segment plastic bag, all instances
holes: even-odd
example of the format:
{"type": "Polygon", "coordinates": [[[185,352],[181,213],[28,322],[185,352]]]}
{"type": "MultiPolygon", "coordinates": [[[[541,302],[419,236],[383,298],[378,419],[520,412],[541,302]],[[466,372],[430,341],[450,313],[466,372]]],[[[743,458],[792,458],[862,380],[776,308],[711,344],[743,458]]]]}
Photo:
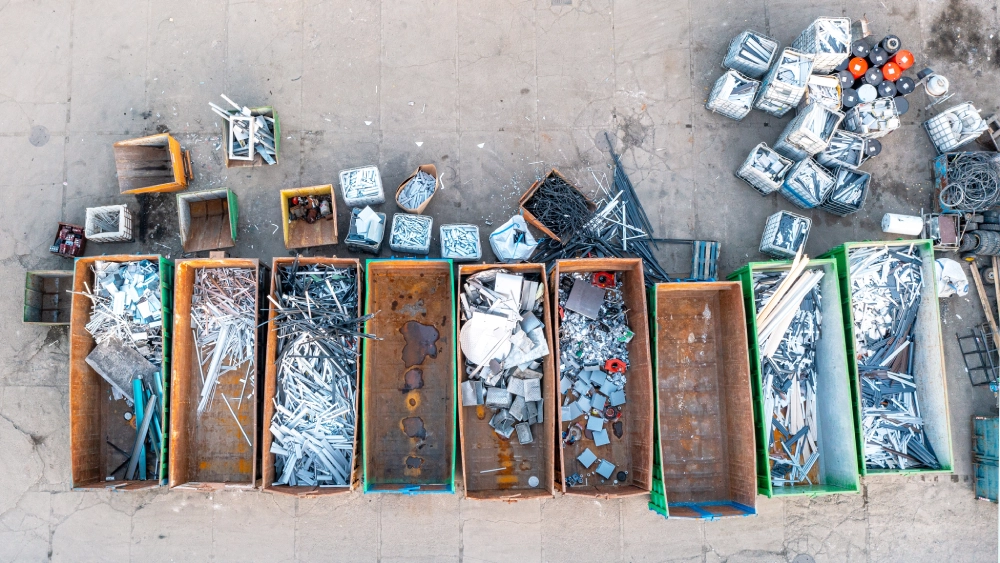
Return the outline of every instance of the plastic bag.
{"type": "Polygon", "coordinates": [[[494,254],[500,262],[507,263],[523,262],[530,257],[538,243],[529,231],[524,218],[520,215],[515,215],[491,234],[489,238],[490,244],[494,254]]]}
{"type": "Polygon", "coordinates": [[[964,271],[959,263],[953,260],[945,258],[935,259],[935,268],[937,283],[938,294],[939,298],[944,298],[956,294],[961,297],[967,295],[969,290],[968,279],[964,271]]]}

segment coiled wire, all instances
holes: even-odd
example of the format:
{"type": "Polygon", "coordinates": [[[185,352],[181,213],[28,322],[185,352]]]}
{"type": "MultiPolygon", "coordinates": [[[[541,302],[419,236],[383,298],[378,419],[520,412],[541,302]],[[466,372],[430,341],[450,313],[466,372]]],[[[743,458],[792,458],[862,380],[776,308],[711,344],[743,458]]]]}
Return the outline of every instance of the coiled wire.
{"type": "Polygon", "coordinates": [[[947,165],[947,185],[939,195],[940,204],[946,208],[967,211],[979,211],[995,206],[1000,198],[1000,162],[997,154],[984,152],[966,152],[957,154],[947,165]]]}

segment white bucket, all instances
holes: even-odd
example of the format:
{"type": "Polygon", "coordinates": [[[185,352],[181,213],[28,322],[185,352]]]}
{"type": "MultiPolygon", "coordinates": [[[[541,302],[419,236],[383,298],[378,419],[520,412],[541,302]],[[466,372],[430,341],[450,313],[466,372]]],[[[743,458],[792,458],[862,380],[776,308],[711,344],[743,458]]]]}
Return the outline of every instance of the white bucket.
{"type": "Polygon", "coordinates": [[[923,221],[921,217],[917,216],[910,216],[890,213],[886,213],[882,220],[882,228],[883,232],[887,233],[916,236],[922,232],[923,226],[923,221]]]}

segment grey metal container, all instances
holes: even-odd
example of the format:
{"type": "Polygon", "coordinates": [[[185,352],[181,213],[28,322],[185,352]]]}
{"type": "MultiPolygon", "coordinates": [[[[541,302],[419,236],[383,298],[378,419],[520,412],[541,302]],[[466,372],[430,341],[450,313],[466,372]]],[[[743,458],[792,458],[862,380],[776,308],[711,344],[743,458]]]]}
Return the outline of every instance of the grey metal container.
{"type": "Polygon", "coordinates": [[[384,190],[380,174],[377,166],[371,165],[340,171],[339,176],[340,187],[345,203],[350,207],[361,207],[380,204],[385,202],[384,190]],[[356,193],[354,187],[363,180],[375,186],[367,189],[365,194],[361,195],[356,193]]]}
{"type": "Polygon", "coordinates": [[[441,257],[451,259],[454,261],[477,261],[481,259],[482,255],[482,248],[478,226],[470,224],[448,224],[441,225],[439,230],[441,249],[441,257]],[[454,231],[465,231],[473,233],[475,240],[469,252],[465,253],[461,252],[455,252],[453,245],[449,245],[447,242],[454,231]]]}

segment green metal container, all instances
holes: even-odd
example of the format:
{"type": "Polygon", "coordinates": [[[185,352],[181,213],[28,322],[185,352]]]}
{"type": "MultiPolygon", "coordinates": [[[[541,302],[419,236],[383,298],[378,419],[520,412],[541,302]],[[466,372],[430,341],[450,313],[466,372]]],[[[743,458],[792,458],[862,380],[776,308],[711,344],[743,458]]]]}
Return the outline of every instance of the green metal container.
{"type": "Polygon", "coordinates": [[[361,392],[363,492],[390,492],[410,494],[455,492],[455,469],[458,408],[456,358],[455,284],[451,260],[368,260],[365,278],[365,314],[378,313],[365,324],[365,331],[378,336],[377,340],[363,339],[361,392]]]}
{"type": "Polygon", "coordinates": [[[854,416],[859,470],[861,475],[880,474],[952,473],[953,458],[943,346],[937,290],[933,242],[929,240],[898,240],[894,241],[848,242],[832,249],[821,256],[836,261],[842,295],[843,313],[854,416]],[[900,470],[894,469],[867,468],[864,461],[860,383],[857,360],[848,254],[853,249],[887,246],[898,247],[915,246],[922,260],[922,277],[924,281],[918,314],[914,326],[914,334],[919,345],[914,350],[914,380],[917,385],[917,399],[924,422],[924,431],[942,467],[938,470],[921,468],[900,470]]]}
{"type": "Polygon", "coordinates": [[[822,337],[817,347],[817,422],[819,426],[820,484],[815,485],[774,487],[771,481],[767,447],[770,428],[771,413],[765,413],[762,372],[752,277],[754,273],[783,271],[791,269],[791,261],[753,262],[729,275],[728,279],[741,282],[747,317],[747,325],[754,410],[754,426],[757,437],[757,492],[768,497],[790,495],[811,495],[837,493],[857,493],[860,489],[854,419],[845,339],[842,327],[842,316],[837,264],[833,259],[811,259],[806,269],[821,269],[826,273],[819,283],[822,297],[822,337]]]}

